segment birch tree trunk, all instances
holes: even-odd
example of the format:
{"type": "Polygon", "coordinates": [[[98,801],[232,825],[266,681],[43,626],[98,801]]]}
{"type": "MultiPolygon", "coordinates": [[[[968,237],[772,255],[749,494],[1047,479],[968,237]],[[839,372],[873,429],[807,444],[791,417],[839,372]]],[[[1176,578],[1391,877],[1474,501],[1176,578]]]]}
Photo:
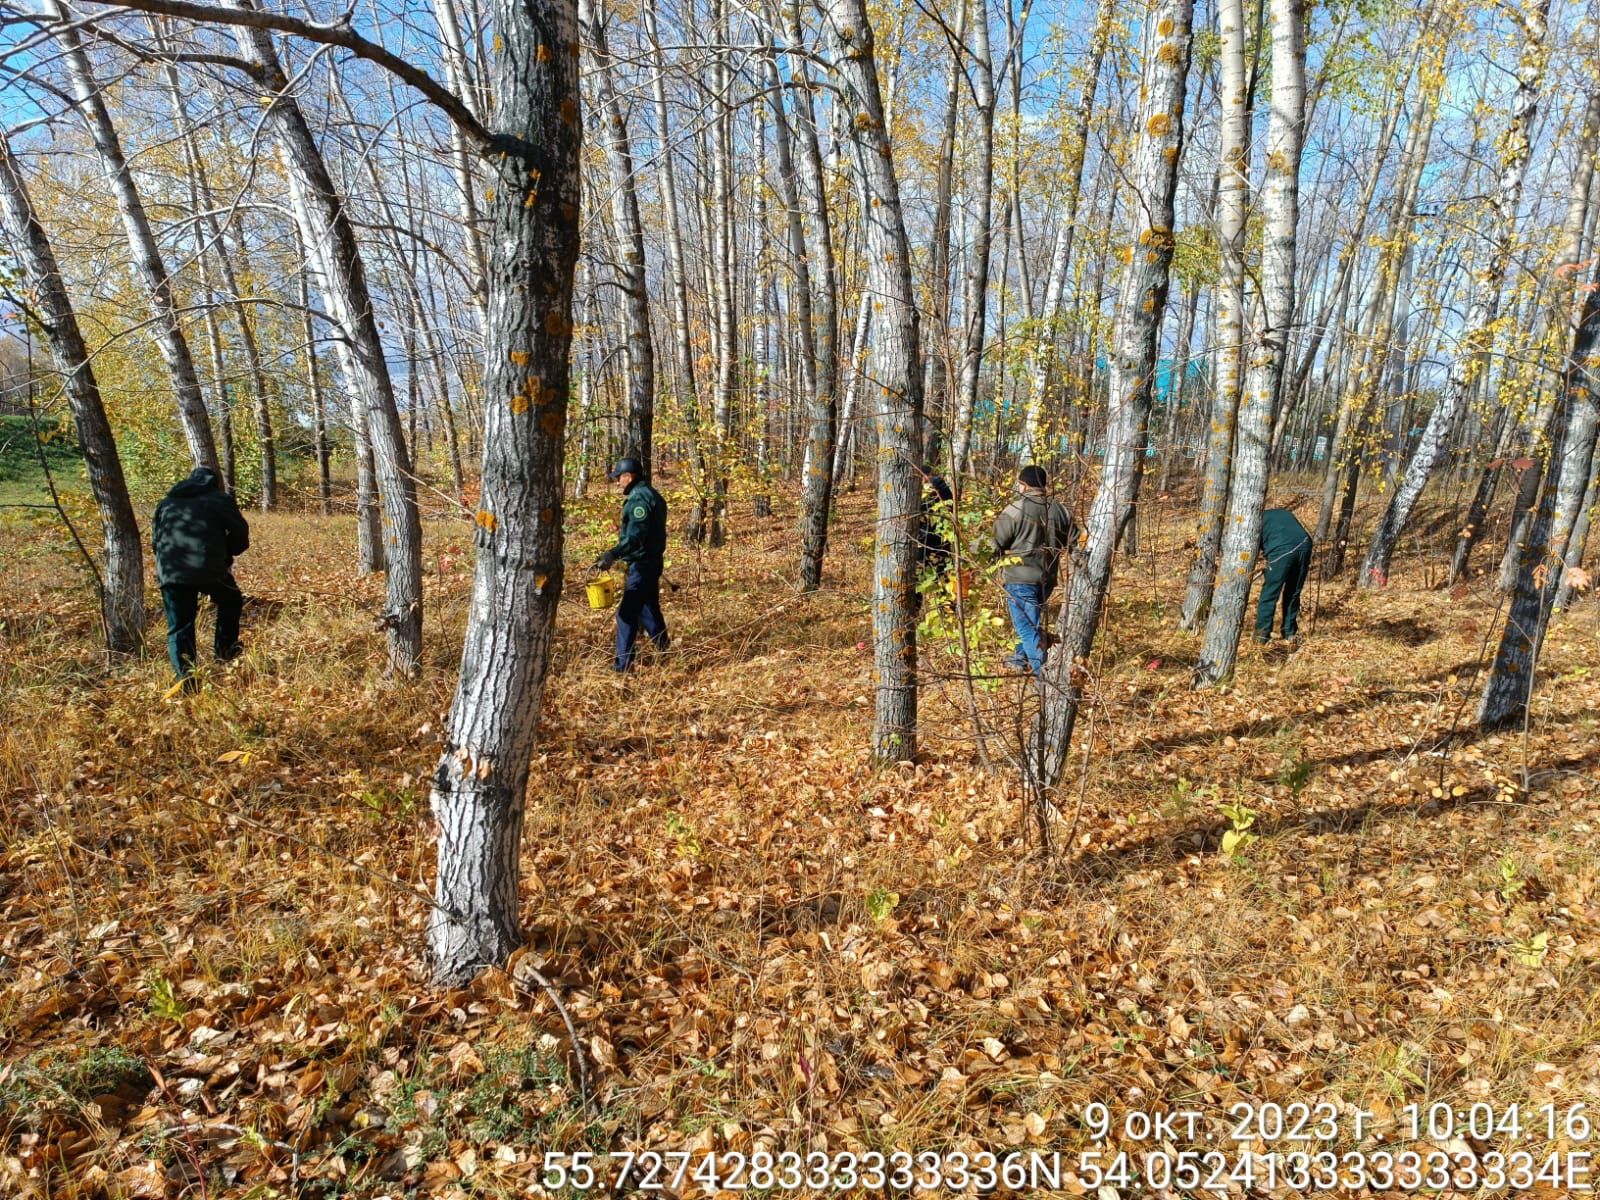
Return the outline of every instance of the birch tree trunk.
{"type": "MultiPolygon", "coordinates": [[[[770,59],[767,69],[774,87],[773,118],[779,178],[789,218],[789,252],[795,262],[795,317],[800,325],[800,366],[806,389],[806,444],[800,484],[800,591],[817,590],[822,581],[822,559],[827,553],[827,528],[834,498],[834,450],[838,432],[838,282],[834,251],[834,225],[827,209],[827,182],[811,99],[811,79],[802,54],[790,55],[789,94],[795,107],[795,130],[790,130],[778,85],[778,61],[770,59]],[[798,133],[804,171],[800,174],[794,164],[794,134],[798,133]]],[[[800,21],[793,5],[790,9],[788,38],[791,46],[800,47],[800,21]]]]}
{"type": "Polygon", "coordinates": [[[1244,267],[1246,220],[1249,196],[1248,175],[1249,96],[1245,59],[1244,17],[1241,0],[1218,0],[1217,15],[1220,38],[1221,98],[1220,140],[1216,209],[1221,267],[1213,295],[1215,337],[1211,418],[1208,432],[1205,475],[1195,553],[1179,623],[1181,629],[1194,630],[1206,619],[1218,571],[1218,558],[1233,471],[1235,425],[1240,405],[1244,333],[1245,276],[1244,267]]]}
{"type": "MultiPolygon", "coordinates": [[[[860,395],[865,385],[870,344],[873,303],[872,293],[868,290],[863,292],[857,307],[857,316],[851,341],[850,376],[846,389],[839,423],[840,433],[834,461],[833,475],[835,482],[846,477],[846,452],[853,454],[860,395]]],[[[852,457],[850,461],[852,471],[854,461],[852,457]]]]}
{"type": "MultiPolygon", "coordinates": [[[[472,301],[482,328],[487,318],[485,296],[487,263],[477,199],[478,182],[469,146],[459,126],[451,122],[450,160],[458,191],[460,221],[473,274],[472,301]]],[[[454,0],[434,0],[433,6],[441,37],[441,57],[447,84],[481,120],[482,112],[472,93],[466,49],[454,0]]]]}
{"type": "Polygon", "coordinates": [[[909,247],[875,59],[873,37],[864,0],[830,0],[828,11],[843,109],[863,189],[868,288],[879,308],[873,357],[878,397],[875,418],[878,446],[878,517],[875,541],[873,619],[876,701],[871,757],[878,763],[911,760],[916,750],[917,680],[915,543],[920,505],[915,440],[922,409],[919,324],[911,277],[909,247]]]}
{"type": "Polygon", "coordinates": [[[1560,537],[1571,529],[1577,506],[1564,484],[1567,479],[1582,479],[1576,488],[1580,499],[1593,462],[1596,434],[1595,356],[1600,350],[1600,273],[1595,272],[1573,340],[1555,412],[1550,449],[1551,471],[1522,549],[1518,576],[1499,646],[1476,714],[1481,729],[1494,729],[1522,721],[1527,714],[1539,652],[1562,574],[1563,550],[1560,537]],[[1563,485],[1554,484],[1558,469],[1563,485]]]}
{"type": "Polygon", "coordinates": [[[959,477],[968,471],[974,417],[982,367],[993,217],[994,134],[996,101],[989,33],[989,16],[985,0],[966,0],[971,7],[970,28],[971,42],[968,72],[974,96],[975,163],[972,172],[975,208],[962,303],[964,327],[961,366],[954,421],[950,436],[952,473],[959,477]]]}
{"type": "MultiPolygon", "coordinates": [[[[1547,333],[1554,333],[1560,346],[1569,342],[1575,319],[1574,304],[1576,272],[1580,262],[1589,212],[1597,144],[1600,140],[1600,87],[1591,90],[1576,150],[1577,167],[1562,228],[1561,241],[1549,272],[1552,282],[1550,303],[1542,309],[1540,324],[1547,333]]],[[[1520,545],[1543,472],[1543,447],[1548,436],[1551,404],[1538,409],[1530,427],[1518,432],[1499,459],[1532,456],[1535,464],[1524,472],[1517,494],[1501,567],[1500,590],[1509,591],[1516,585],[1520,545]]],[[[1473,547],[1464,530],[1457,556],[1464,564],[1473,547]]],[[[1484,467],[1484,475],[1500,476],[1504,466],[1484,467]]],[[[1492,496],[1493,482],[1479,488],[1492,496]]],[[[1544,335],[1536,334],[1532,340],[1536,346],[1544,340],[1544,335]]],[[[1467,528],[1481,529],[1481,521],[1467,528]]]]}
{"type": "Polygon", "coordinates": [[[54,37],[62,48],[77,106],[88,127],[117,203],[135,267],[150,295],[155,318],[154,331],[173,386],[181,427],[195,464],[220,469],[211,426],[194,361],[180,321],[168,271],[99,84],[95,78],[74,23],[56,0],[48,0],[48,9],[58,21],[54,37]]]}
{"type": "Polygon", "coordinates": [[[98,584],[106,646],[112,652],[134,652],[142,645],[145,622],[142,544],[111,426],[106,414],[85,343],[53,251],[4,132],[0,130],[0,211],[11,247],[23,265],[33,288],[37,319],[49,345],[74,420],[90,487],[100,518],[103,542],[98,584]]]}
{"type": "Polygon", "coordinates": [[[1075,673],[1091,650],[1109,582],[1115,545],[1136,500],[1142,477],[1142,455],[1158,359],[1158,335],[1168,291],[1174,240],[1174,199],[1183,135],[1186,84],[1190,59],[1193,0],[1155,0],[1145,11],[1145,38],[1136,138],[1129,167],[1134,195],[1133,239],[1119,294],[1115,335],[1110,365],[1110,392],[1101,480],[1086,519],[1087,539],[1082,561],[1072,575],[1058,622],[1058,641],[1046,662],[1044,702],[1031,735],[1025,783],[1040,813],[1045,794],[1059,782],[1081,701],[1081,684],[1075,673]]]}
{"type": "Polygon", "coordinates": [[[1257,558],[1268,479],[1268,463],[1273,417],[1282,384],[1295,305],[1299,179],[1305,120],[1304,0],[1271,0],[1272,92],[1262,204],[1264,222],[1261,270],[1261,327],[1257,332],[1239,412],[1233,471],[1215,589],[1195,678],[1197,686],[1207,686],[1227,678],[1233,671],[1257,558]]]}
{"type": "Polygon", "coordinates": [[[331,453],[327,429],[326,401],[316,349],[315,328],[310,306],[309,271],[303,268],[297,274],[301,312],[301,327],[304,340],[305,367],[307,388],[312,403],[314,447],[318,470],[318,494],[323,516],[331,515],[332,509],[331,453]]]}
{"type": "MultiPolygon", "coordinates": [[[[347,207],[336,190],[313,135],[283,73],[269,32],[241,26],[237,31],[241,47],[258,64],[258,80],[272,97],[266,114],[284,150],[291,198],[305,249],[316,269],[328,311],[343,334],[339,342],[347,380],[357,395],[371,448],[384,520],[387,610],[381,619],[388,632],[388,665],[398,675],[409,678],[420,673],[422,642],[421,532],[411,465],[357,239],[347,207]]],[[[234,7],[251,7],[250,0],[234,0],[234,7]]]]}
{"type": "Polygon", "coordinates": [[[439,829],[437,897],[428,932],[433,975],[442,984],[462,984],[484,966],[503,962],[521,942],[519,915],[520,849],[527,784],[562,583],[564,441],[568,396],[573,284],[579,237],[579,25],[575,0],[495,0],[495,108],[490,119],[494,152],[486,159],[495,193],[488,210],[490,251],[484,385],[486,398],[481,503],[475,519],[476,565],[460,675],[429,800],[439,829]]]}
{"type": "MultiPolygon", "coordinates": [[[[949,367],[952,354],[951,336],[952,298],[951,280],[952,220],[957,125],[961,109],[961,88],[966,75],[963,55],[952,47],[945,77],[944,107],[935,169],[934,204],[929,251],[929,269],[931,312],[925,331],[924,405],[930,427],[938,428],[941,421],[948,445],[952,416],[949,394],[949,367]]],[[[955,41],[960,47],[966,44],[969,5],[964,2],[958,5],[955,41]]],[[[930,436],[922,456],[930,461],[937,457],[936,436],[930,436]]]]}
{"type": "Polygon", "coordinates": [[[623,312],[628,362],[628,424],[623,453],[640,459],[648,478],[653,469],[653,420],[655,397],[655,372],[644,236],[631,147],[623,107],[617,96],[605,25],[608,17],[600,0],[580,0],[580,20],[587,32],[596,69],[596,91],[601,111],[604,155],[608,170],[610,202],[616,261],[624,299],[623,312]]]}
{"type": "Polygon", "coordinates": [[[1101,67],[1110,39],[1116,0],[1098,0],[1087,60],[1082,64],[1078,97],[1066,143],[1064,167],[1065,186],[1060,219],[1052,247],[1037,343],[1031,356],[1028,392],[1025,401],[1022,462],[1024,466],[1048,455],[1041,455],[1040,441],[1048,427],[1044,409],[1057,350],[1080,207],[1083,174],[1101,67]]]}
{"type": "Polygon", "coordinates": [[[1519,17],[1525,35],[1508,129],[1504,137],[1500,174],[1492,201],[1487,262],[1474,281],[1473,298],[1465,320],[1462,340],[1444,394],[1432,411],[1417,446],[1371,540],[1360,575],[1362,586],[1386,586],[1394,550],[1427,482],[1446,457],[1449,439],[1492,342],[1502,286],[1510,260],[1523,181],[1532,146],[1531,131],[1548,58],[1545,45],[1549,0],[1526,0],[1519,17]]]}
{"type": "Polygon", "coordinates": [[[731,437],[738,363],[738,333],[735,294],[735,243],[733,197],[733,105],[729,94],[734,82],[729,67],[727,0],[712,0],[712,21],[715,31],[711,78],[714,118],[710,127],[711,153],[711,288],[716,338],[716,373],[713,401],[715,453],[713,497],[706,541],[711,546],[721,545],[726,535],[726,506],[732,451],[731,437]]]}
{"type": "Polygon", "coordinates": [[[1342,572],[1373,413],[1375,392],[1394,324],[1398,292],[1397,283],[1400,267],[1410,245],[1422,175],[1429,157],[1442,83],[1442,45],[1434,70],[1425,77],[1401,162],[1400,175],[1392,200],[1385,237],[1381,243],[1360,346],[1349,351],[1355,359],[1350,369],[1350,385],[1344,401],[1346,428],[1323,492],[1318,541],[1328,537],[1329,522],[1341,482],[1344,487],[1324,564],[1328,577],[1342,572]]]}

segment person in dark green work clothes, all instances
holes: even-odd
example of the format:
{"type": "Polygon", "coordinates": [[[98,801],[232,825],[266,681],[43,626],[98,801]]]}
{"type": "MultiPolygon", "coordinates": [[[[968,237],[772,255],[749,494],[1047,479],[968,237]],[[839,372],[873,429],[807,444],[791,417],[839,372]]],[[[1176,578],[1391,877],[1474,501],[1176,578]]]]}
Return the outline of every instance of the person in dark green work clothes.
{"type": "Polygon", "coordinates": [[[667,534],[667,504],[660,494],[645,480],[643,466],[635,457],[620,458],[608,477],[621,485],[624,492],[619,540],[596,560],[593,567],[603,571],[619,560],[629,565],[617,613],[614,670],[619,673],[627,671],[635,660],[635,646],[641,627],[661,652],[668,649],[670,641],[660,606],[660,588],[667,534]]]}
{"type": "Polygon", "coordinates": [[[223,488],[215,470],[201,466],[171,489],[156,508],[152,525],[152,544],[169,632],[168,646],[171,665],[185,694],[197,690],[199,684],[195,674],[197,616],[200,596],[211,598],[216,610],[214,649],[218,662],[236,658],[243,650],[239,642],[240,620],[244,599],[231,571],[234,559],[249,548],[249,528],[234,499],[223,488]]]}
{"type": "Polygon", "coordinates": [[[1270,642],[1276,612],[1281,598],[1282,612],[1281,636],[1291,644],[1298,643],[1298,621],[1301,597],[1311,567],[1313,540],[1290,510],[1274,507],[1263,512],[1260,548],[1264,567],[1264,576],[1257,611],[1255,638],[1259,645],[1270,642]]]}

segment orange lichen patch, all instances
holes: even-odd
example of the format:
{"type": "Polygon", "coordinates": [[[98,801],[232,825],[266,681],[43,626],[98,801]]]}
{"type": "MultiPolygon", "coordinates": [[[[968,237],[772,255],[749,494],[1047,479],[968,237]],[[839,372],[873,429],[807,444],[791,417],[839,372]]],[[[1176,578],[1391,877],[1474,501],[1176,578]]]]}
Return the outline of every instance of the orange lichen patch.
{"type": "Polygon", "coordinates": [[[497,519],[493,513],[484,509],[480,509],[475,513],[474,521],[477,526],[487,531],[494,531],[498,524],[497,519]]]}
{"type": "Polygon", "coordinates": [[[540,64],[547,64],[554,58],[546,44],[540,44],[537,49],[535,55],[536,61],[540,64]]]}
{"type": "Polygon", "coordinates": [[[570,98],[563,101],[560,107],[560,118],[563,123],[570,126],[576,124],[578,117],[578,107],[576,102],[570,98]]]}
{"type": "Polygon", "coordinates": [[[526,412],[530,405],[529,397],[523,390],[513,394],[510,400],[509,407],[512,414],[519,415],[526,412]]]}
{"type": "Polygon", "coordinates": [[[565,422],[565,411],[556,407],[546,411],[540,421],[541,427],[546,434],[552,437],[559,437],[563,431],[565,422]]]}
{"type": "Polygon", "coordinates": [[[518,349],[509,352],[510,361],[514,364],[520,367],[527,366],[530,360],[530,352],[518,349]]]}

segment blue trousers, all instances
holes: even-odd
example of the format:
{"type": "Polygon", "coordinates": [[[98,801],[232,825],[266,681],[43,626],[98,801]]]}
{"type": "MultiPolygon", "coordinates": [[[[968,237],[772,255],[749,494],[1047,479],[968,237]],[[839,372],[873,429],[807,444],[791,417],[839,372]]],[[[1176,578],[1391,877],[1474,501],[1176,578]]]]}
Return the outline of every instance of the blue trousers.
{"type": "Polygon", "coordinates": [[[660,571],[641,570],[638,565],[630,565],[616,615],[616,646],[614,671],[625,672],[634,662],[638,635],[641,630],[651,639],[659,650],[666,651],[670,643],[666,625],[660,606],[660,571]]]}
{"type": "Polygon", "coordinates": [[[193,673],[196,654],[196,625],[200,595],[209,596],[216,608],[214,650],[217,660],[229,659],[238,653],[240,620],[244,599],[230,572],[220,579],[206,584],[172,584],[161,586],[163,605],[167,622],[169,658],[176,675],[182,680],[193,673]]]}
{"type": "Polygon", "coordinates": [[[1019,640],[1013,657],[1024,662],[1033,673],[1038,674],[1042,669],[1045,658],[1041,635],[1041,628],[1045,599],[1045,592],[1042,584],[1006,583],[1004,587],[1010,616],[1019,640]]]}

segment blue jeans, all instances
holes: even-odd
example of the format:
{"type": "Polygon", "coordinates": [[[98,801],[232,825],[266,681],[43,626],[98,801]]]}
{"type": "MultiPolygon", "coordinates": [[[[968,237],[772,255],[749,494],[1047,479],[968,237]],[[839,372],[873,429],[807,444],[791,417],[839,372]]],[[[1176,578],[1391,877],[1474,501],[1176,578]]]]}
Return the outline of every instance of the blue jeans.
{"type": "Polygon", "coordinates": [[[1039,674],[1045,662],[1041,634],[1045,594],[1042,584],[1006,583],[1004,587],[1011,619],[1019,639],[1013,657],[1025,662],[1032,673],[1039,674]]]}
{"type": "Polygon", "coordinates": [[[629,565],[623,592],[616,615],[616,653],[614,669],[619,672],[626,671],[634,661],[636,641],[641,628],[661,651],[669,647],[669,639],[659,600],[660,584],[660,571],[643,570],[637,565],[629,565]]]}

